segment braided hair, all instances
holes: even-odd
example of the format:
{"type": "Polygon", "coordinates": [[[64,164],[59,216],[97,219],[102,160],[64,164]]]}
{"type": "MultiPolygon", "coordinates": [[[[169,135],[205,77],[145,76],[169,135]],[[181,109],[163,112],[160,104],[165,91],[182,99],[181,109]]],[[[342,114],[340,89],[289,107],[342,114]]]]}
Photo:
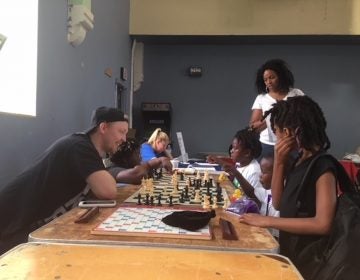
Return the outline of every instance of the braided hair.
{"type": "Polygon", "coordinates": [[[301,147],[313,152],[316,152],[316,147],[320,147],[320,151],[325,151],[329,149],[331,144],[326,132],[327,123],[322,110],[317,103],[307,96],[295,96],[275,103],[271,109],[265,112],[264,117],[265,119],[271,113],[270,121],[272,130],[275,131],[275,125],[281,129],[288,128],[294,131],[298,142],[301,147]]]}
{"type": "Polygon", "coordinates": [[[259,157],[262,151],[262,148],[261,143],[259,140],[259,134],[256,132],[248,128],[246,128],[236,132],[234,139],[235,137],[240,144],[241,142],[241,146],[246,149],[249,149],[253,158],[255,158],[259,157]]]}
{"type": "Polygon", "coordinates": [[[127,141],[123,142],[120,146],[118,151],[110,158],[111,162],[120,167],[127,168],[132,168],[135,166],[129,166],[133,164],[131,159],[136,151],[140,152],[140,145],[138,141],[134,139],[127,139],[127,141]]]}
{"type": "Polygon", "coordinates": [[[265,71],[267,70],[271,70],[275,72],[277,74],[279,82],[279,88],[280,90],[288,92],[290,89],[294,87],[294,81],[295,83],[294,77],[287,64],[284,60],[280,59],[273,59],[266,61],[257,71],[255,83],[258,95],[266,92],[266,86],[264,82],[264,78],[263,76],[265,71]]]}

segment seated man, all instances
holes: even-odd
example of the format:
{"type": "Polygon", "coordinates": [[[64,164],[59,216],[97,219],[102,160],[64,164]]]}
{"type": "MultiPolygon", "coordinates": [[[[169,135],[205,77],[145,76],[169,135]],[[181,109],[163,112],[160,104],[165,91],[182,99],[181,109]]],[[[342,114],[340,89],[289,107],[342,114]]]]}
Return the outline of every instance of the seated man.
{"type": "Polygon", "coordinates": [[[93,112],[91,128],[83,133],[76,133],[63,137],[52,144],[36,162],[6,185],[0,187],[0,254],[20,243],[27,242],[28,234],[37,228],[70,209],[77,204],[87,185],[96,197],[102,199],[115,199],[117,194],[116,181],[105,169],[102,159],[107,154],[113,154],[117,151],[120,144],[125,141],[128,130],[128,122],[121,111],[115,108],[101,107],[93,112]]]}
{"type": "Polygon", "coordinates": [[[164,156],[163,157],[153,158],[144,163],[141,163],[140,148],[140,144],[135,140],[128,140],[121,145],[119,150],[110,158],[111,163],[108,170],[116,180],[118,183],[139,184],[141,183],[141,179],[148,176],[149,172],[153,169],[156,169],[161,167],[165,168],[168,172],[172,172],[172,165],[169,158],[164,156]]]}

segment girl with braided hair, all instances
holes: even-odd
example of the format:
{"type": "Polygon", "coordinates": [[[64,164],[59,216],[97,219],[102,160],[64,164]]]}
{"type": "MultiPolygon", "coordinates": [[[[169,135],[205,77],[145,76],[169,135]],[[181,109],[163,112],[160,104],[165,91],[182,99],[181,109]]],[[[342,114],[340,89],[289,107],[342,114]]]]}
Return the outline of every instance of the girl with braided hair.
{"type": "Polygon", "coordinates": [[[270,120],[272,129],[277,137],[274,154],[273,176],[271,185],[272,201],[274,208],[280,210],[280,217],[269,217],[252,214],[245,214],[240,217],[240,222],[256,226],[279,229],[280,233],[279,239],[280,247],[280,253],[290,258],[302,273],[306,269],[299,261],[303,249],[329,234],[336,210],[338,173],[336,164],[328,157],[319,157],[312,165],[309,173],[307,173],[309,165],[318,154],[323,153],[331,146],[325,130],[327,124],[322,111],[316,102],[306,96],[296,96],[277,102],[266,114],[271,114],[270,120]],[[308,174],[306,183],[300,194],[300,190],[302,180],[306,173],[308,174]],[[293,160],[294,152],[298,156],[293,160]],[[290,170],[288,168],[291,162],[290,170]]]}
{"type": "Polygon", "coordinates": [[[272,59],[265,62],[258,70],[256,76],[256,81],[255,83],[258,95],[255,100],[252,107],[252,113],[249,126],[260,134],[260,140],[263,149],[262,154],[266,154],[273,153],[274,146],[276,141],[276,137],[270,126],[270,117],[265,118],[264,114],[267,110],[271,109],[272,105],[281,100],[285,100],[289,97],[303,95],[305,94],[301,90],[294,88],[294,77],[286,62],[280,59],[272,59]]]}

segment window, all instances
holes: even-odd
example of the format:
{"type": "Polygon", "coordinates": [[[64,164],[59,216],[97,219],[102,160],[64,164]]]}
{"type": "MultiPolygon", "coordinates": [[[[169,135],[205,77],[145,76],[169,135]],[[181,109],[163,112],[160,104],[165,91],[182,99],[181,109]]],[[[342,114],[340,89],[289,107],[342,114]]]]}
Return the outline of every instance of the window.
{"type": "Polygon", "coordinates": [[[38,5],[38,0],[21,0],[17,1],[9,0],[0,0],[0,111],[4,112],[28,115],[32,116],[36,116],[36,100],[37,78],[37,61],[38,5]]]}

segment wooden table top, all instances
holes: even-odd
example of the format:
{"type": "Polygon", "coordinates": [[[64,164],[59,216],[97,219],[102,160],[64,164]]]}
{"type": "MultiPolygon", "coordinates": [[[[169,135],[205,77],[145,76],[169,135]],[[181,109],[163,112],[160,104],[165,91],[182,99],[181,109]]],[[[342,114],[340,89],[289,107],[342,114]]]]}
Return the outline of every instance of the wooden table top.
{"type": "Polygon", "coordinates": [[[303,279],[290,260],[282,256],[274,254],[235,252],[162,248],[137,247],[64,244],[32,243],[27,243],[17,246],[0,257],[0,274],[2,279],[25,279],[29,280],[36,279],[74,279],[79,280],[100,279],[104,280],[111,279],[164,279],[177,279],[181,280],[188,279],[249,279],[284,280],[303,279]]]}
{"type": "MultiPolygon", "coordinates": [[[[186,248],[199,249],[226,250],[277,253],[279,245],[267,229],[245,225],[238,222],[236,215],[231,214],[226,212],[220,208],[216,210],[216,217],[210,220],[210,225],[212,232],[212,240],[206,240],[182,239],[171,238],[124,236],[95,235],[90,232],[117,208],[100,208],[100,213],[87,223],[83,224],[73,223],[86,210],[79,208],[75,208],[31,233],[29,236],[29,241],[36,242],[54,242],[84,244],[130,245],[186,248]],[[220,218],[226,219],[234,225],[238,240],[224,240],[219,222],[220,218]]],[[[140,186],[129,185],[118,189],[118,205],[136,191],[140,186]]]]}

